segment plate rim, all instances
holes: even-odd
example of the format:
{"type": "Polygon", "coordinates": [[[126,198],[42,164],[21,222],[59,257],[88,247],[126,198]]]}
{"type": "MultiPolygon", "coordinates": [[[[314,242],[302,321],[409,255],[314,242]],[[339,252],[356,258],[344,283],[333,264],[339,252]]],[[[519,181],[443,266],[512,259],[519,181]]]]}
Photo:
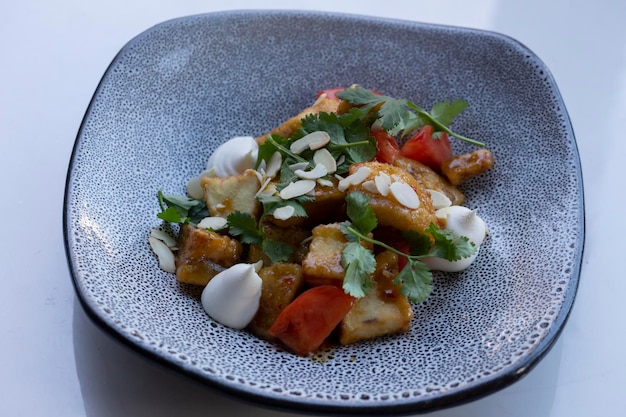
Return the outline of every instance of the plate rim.
{"type": "Polygon", "coordinates": [[[555,80],[549,69],[538,56],[523,44],[510,36],[495,31],[458,26],[337,12],[271,9],[264,10],[250,9],[241,9],[181,16],[158,23],[131,38],[115,55],[104,72],[90,100],[81,122],[72,148],[65,180],[63,204],[63,236],[66,258],[73,286],[81,307],[94,324],[104,332],[132,350],[167,368],[174,370],[212,389],[238,400],[243,400],[252,405],[284,411],[294,411],[302,413],[347,414],[397,415],[428,412],[460,405],[485,397],[511,385],[529,373],[547,354],[559,338],[570,316],[579,288],[586,235],[586,218],[582,168],[577,144],[570,117],[555,80]],[[432,398],[420,398],[399,402],[382,402],[375,405],[354,405],[348,402],[311,403],[303,399],[299,401],[290,397],[273,397],[211,379],[190,367],[184,366],[132,339],[109,323],[81,288],[80,275],[76,268],[69,237],[71,233],[69,218],[71,202],[71,182],[82,133],[105,79],[121,54],[152,31],[165,25],[179,24],[194,19],[210,19],[216,17],[254,16],[263,18],[274,17],[331,18],[432,30],[447,30],[497,38],[522,50],[538,64],[544,72],[546,80],[554,92],[554,97],[563,115],[568,138],[574,152],[579,197],[577,202],[579,209],[579,250],[574,252],[567,292],[560,309],[545,336],[531,353],[521,359],[511,371],[492,378],[486,378],[474,385],[432,398]]]}

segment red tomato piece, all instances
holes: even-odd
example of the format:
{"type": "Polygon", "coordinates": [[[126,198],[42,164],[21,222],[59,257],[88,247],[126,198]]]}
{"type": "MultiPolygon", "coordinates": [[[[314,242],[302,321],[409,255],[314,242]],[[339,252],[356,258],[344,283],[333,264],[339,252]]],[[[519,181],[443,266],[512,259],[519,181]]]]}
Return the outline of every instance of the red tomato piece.
{"type": "Polygon", "coordinates": [[[322,94],[326,94],[326,97],[330,99],[341,100],[335,95],[338,93],[345,90],[345,87],[340,88],[336,88],[323,90],[318,92],[315,99],[319,99],[322,94]]]}
{"type": "Polygon", "coordinates": [[[434,170],[440,173],[440,167],[443,162],[452,156],[452,149],[447,134],[442,131],[440,139],[433,139],[433,126],[429,125],[425,125],[400,148],[400,155],[417,161],[428,166],[434,170]]]}
{"type": "Polygon", "coordinates": [[[371,131],[372,136],[376,139],[377,147],[378,151],[375,157],[376,161],[385,163],[392,164],[395,160],[400,154],[400,148],[395,138],[391,135],[385,131],[381,129],[375,129],[371,131]]]}
{"type": "Polygon", "coordinates": [[[269,330],[269,334],[279,339],[296,354],[304,356],[317,350],[334,329],[350,310],[355,300],[352,296],[347,294],[340,288],[330,285],[322,285],[306,290],[290,303],[279,315],[269,330]]]}

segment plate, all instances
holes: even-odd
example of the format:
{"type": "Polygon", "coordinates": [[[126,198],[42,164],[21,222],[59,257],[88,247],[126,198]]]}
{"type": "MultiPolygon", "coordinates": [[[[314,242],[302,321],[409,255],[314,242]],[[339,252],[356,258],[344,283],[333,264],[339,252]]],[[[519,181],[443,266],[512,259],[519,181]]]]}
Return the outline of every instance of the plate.
{"type": "MultiPolygon", "coordinates": [[[[220,390],[260,405],[312,413],[393,414],[424,412],[470,401],[509,385],[530,371],[554,343],[566,321],[577,291],[584,240],[584,213],[582,177],[575,139],[564,103],[549,70],[533,52],[511,38],[491,32],[352,15],[293,11],[235,11],[184,17],[158,24],[128,42],[111,62],[95,92],[78,133],[67,176],[64,215],[65,244],[74,285],[82,305],[97,324],[131,347],[151,358],[220,390]],[[244,332],[226,328],[212,321],[201,308],[198,289],[178,284],[173,276],[160,270],[147,242],[149,228],[159,226],[156,192],[183,194],[187,180],[200,172],[214,148],[232,136],[262,134],[310,104],[318,90],[357,83],[392,96],[407,98],[426,108],[441,100],[463,98],[471,105],[453,124],[454,130],[487,143],[497,159],[493,169],[464,187],[468,206],[477,209],[491,230],[476,263],[463,274],[435,276],[435,289],[427,301],[415,307],[415,318],[410,333],[342,347],[308,358],[297,357],[244,332]]],[[[455,152],[471,150],[457,141],[455,152]]]]}

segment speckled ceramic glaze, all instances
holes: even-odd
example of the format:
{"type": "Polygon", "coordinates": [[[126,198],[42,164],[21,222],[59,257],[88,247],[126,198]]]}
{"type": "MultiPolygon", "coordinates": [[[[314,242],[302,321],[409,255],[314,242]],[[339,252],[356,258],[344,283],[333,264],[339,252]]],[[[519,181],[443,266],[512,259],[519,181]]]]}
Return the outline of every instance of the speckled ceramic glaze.
{"type": "MultiPolygon", "coordinates": [[[[550,72],[531,51],[510,38],[483,31],[324,13],[241,11],[185,17],[160,24],[132,39],[117,55],[106,72],[85,115],[72,157],[67,180],[65,223],[67,252],[77,293],[87,312],[104,328],[140,352],[215,387],[257,403],[308,412],[392,414],[425,411],[460,403],[492,392],[519,379],[550,349],[566,320],[576,293],[584,239],[582,180],[576,145],[566,110],[550,72]],[[463,98],[471,104],[453,126],[456,131],[487,143],[497,159],[494,169],[464,187],[468,207],[476,208],[491,230],[476,263],[463,274],[435,275],[435,290],[425,303],[416,306],[412,330],[406,334],[343,347],[309,358],[296,357],[243,331],[235,331],[213,322],[201,309],[199,289],[178,284],[173,276],[160,270],[147,242],[150,227],[160,227],[156,191],[183,194],[187,180],[201,171],[210,153],[222,142],[236,135],[259,135],[311,104],[318,90],[356,83],[429,107],[438,100],[463,98]]],[[[454,142],[456,152],[472,149],[454,142]]]]}

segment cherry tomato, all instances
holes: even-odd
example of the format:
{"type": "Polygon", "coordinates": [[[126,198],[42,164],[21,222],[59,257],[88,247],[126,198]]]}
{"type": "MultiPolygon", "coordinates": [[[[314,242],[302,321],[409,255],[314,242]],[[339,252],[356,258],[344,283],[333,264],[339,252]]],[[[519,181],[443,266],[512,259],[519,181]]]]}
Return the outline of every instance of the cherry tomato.
{"type": "Polygon", "coordinates": [[[355,300],[352,296],[345,293],[342,289],[332,285],[322,285],[307,290],[301,294],[282,311],[268,331],[270,335],[278,338],[290,349],[295,353],[303,356],[316,351],[350,310],[355,300]]]}
{"type": "Polygon", "coordinates": [[[452,156],[452,149],[447,134],[442,131],[440,139],[433,139],[433,126],[429,125],[425,125],[400,148],[400,155],[417,161],[428,166],[439,173],[440,167],[443,162],[452,156]]]}
{"type": "Polygon", "coordinates": [[[319,99],[322,94],[326,94],[326,97],[330,99],[341,100],[335,95],[338,93],[345,90],[345,87],[340,88],[336,88],[323,90],[318,92],[315,99],[319,99]]]}
{"type": "Polygon", "coordinates": [[[374,160],[385,163],[392,164],[395,160],[400,154],[400,149],[398,144],[395,138],[385,131],[381,129],[375,129],[370,132],[376,139],[378,151],[374,160]]]}

